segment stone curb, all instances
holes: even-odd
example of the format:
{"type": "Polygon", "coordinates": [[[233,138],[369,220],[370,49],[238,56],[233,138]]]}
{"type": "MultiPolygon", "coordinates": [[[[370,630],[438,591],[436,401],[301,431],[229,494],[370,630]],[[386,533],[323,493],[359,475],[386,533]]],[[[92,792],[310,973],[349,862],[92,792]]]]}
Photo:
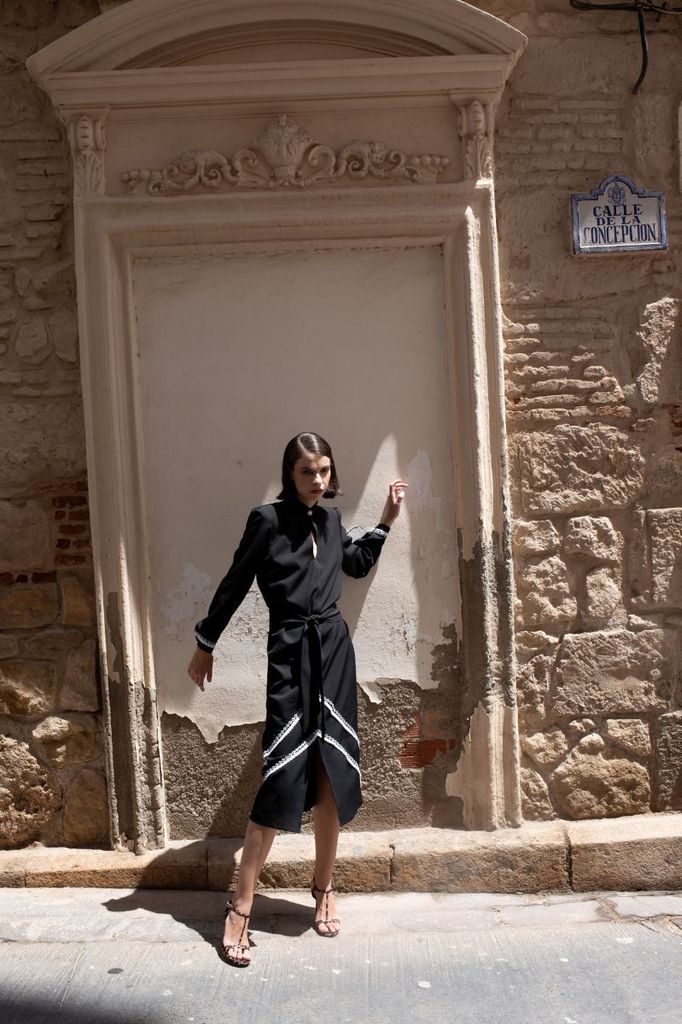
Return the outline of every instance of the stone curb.
{"type": "MultiPolygon", "coordinates": [[[[422,828],[369,833],[348,832],[341,835],[335,878],[337,889],[349,892],[407,891],[496,893],[682,889],[682,814],[656,814],[595,821],[528,823],[518,829],[504,829],[493,832],[469,832],[422,828]]],[[[0,887],[77,887],[227,890],[237,863],[242,841],[235,839],[172,842],[168,848],[139,855],[114,851],[42,847],[0,852],[0,887]]],[[[314,839],[309,835],[279,835],[261,877],[262,888],[307,888],[313,869],[314,839]]]]}

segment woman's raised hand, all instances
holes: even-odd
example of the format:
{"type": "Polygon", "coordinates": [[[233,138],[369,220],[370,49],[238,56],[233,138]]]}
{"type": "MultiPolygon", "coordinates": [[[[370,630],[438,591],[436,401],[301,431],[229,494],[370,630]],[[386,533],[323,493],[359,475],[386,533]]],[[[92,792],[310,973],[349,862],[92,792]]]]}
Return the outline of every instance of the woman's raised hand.
{"type": "Polygon", "coordinates": [[[390,526],[396,519],[400,511],[401,506],[408,484],[402,480],[398,479],[389,485],[389,492],[380,521],[390,526]]]}
{"type": "Polygon", "coordinates": [[[206,678],[210,682],[212,678],[213,656],[207,652],[197,647],[188,666],[187,673],[200,690],[204,691],[204,682],[206,678]]]}

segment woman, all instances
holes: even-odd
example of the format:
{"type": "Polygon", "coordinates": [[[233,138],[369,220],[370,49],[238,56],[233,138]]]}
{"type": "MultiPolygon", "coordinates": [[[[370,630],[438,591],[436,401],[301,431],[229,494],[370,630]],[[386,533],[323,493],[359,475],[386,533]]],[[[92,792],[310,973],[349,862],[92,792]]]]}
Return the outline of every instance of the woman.
{"type": "Polygon", "coordinates": [[[340,595],[341,571],[358,578],[366,575],[377,560],[390,527],[399,512],[406,485],[400,479],[391,484],[379,525],[356,542],[350,539],[343,528],[339,509],[320,506],[320,498],[333,498],[341,491],[330,445],[316,433],[300,433],[287,444],[283,458],[281,500],[252,509],[232,565],[217,589],[206,616],[196,626],[197,647],[187,672],[200,690],[212,676],[212,649],[256,578],[270,613],[266,715],[264,735],[262,781],[248,822],[234,897],[226,906],[223,954],[232,966],[247,966],[251,959],[247,928],[255,886],[277,830],[300,832],[302,812],[313,808],[316,862],[310,891],[316,902],[315,929],[320,936],[333,937],[340,932],[331,882],[340,826],[352,820],[361,803],[354,653],[347,626],[335,604],[340,595]]]}

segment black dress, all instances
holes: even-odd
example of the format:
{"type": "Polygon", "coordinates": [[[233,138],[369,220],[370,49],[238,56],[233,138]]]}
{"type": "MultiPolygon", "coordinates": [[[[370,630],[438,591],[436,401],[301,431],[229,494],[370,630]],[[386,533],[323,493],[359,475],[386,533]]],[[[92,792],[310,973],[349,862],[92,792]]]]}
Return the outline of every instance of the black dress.
{"type": "Polygon", "coordinates": [[[341,825],[351,821],[361,804],[355,658],[348,628],[335,603],[341,594],[341,572],[363,578],[377,561],[389,529],[384,523],[354,542],[342,527],[340,510],[315,505],[311,510],[296,497],[252,509],[232,564],[213,597],[207,616],[196,625],[197,646],[211,653],[219,637],[244,598],[255,577],[270,612],[266,712],[263,746],[262,780],[250,817],[257,824],[292,832],[300,831],[302,814],[315,804],[313,757],[316,742],[332,786],[341,825]],[[317,545],[317,557],[313,548],[313,527],[317,545]]]}

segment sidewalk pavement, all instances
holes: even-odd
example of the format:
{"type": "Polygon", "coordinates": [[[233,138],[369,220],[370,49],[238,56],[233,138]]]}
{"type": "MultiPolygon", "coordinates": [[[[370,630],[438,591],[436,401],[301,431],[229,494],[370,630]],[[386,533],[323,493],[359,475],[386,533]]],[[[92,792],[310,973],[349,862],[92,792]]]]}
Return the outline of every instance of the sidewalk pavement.
{"type": "Polygon", "coordinates": [[[645,1024],[678,1024],[682,1002],[682,892],[521,895],[397,893],[345,895],[338,901],[343,933],[335,940],[321,939],[312,931],[313,903],[308,893],[285,891],[257,895],[253,909],[251,935],[253,964],[240,971],[221,962],[215,948],[221,929],[222,898],[214,892],[16,887],[0,890],[0,1020],[5,1024],[267,1024],[275,1022],[329,1024],[645,1024]]]}
{"type": "MultiPolygon", "coordinates": [[[[604,890],[682,889],[682,813],[640,815],[594,821],[527,823],[518,829],[504,829],[493,832],[471,832],[430,828],[406,829],[372,833],[342,832],[334,881],[339,890],[349,892],[448,892],[452,893],[585,892],[604,890]]],[[[0,887],[85,887],[226,890],[239,857],[240,840],[215,840],[173,842],[165,849],[138,855],[127,852],[37,847],[0,853],[0,887]]],[[[314,852],[312,835],[278,835],[261,877],[263,888],[297,888],[311,878],[314,852]]]]}

